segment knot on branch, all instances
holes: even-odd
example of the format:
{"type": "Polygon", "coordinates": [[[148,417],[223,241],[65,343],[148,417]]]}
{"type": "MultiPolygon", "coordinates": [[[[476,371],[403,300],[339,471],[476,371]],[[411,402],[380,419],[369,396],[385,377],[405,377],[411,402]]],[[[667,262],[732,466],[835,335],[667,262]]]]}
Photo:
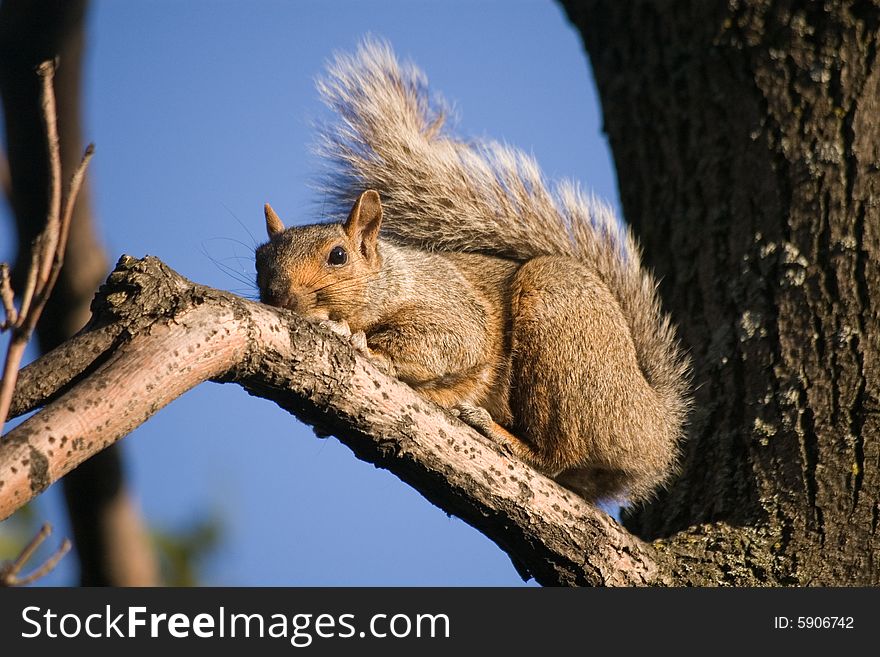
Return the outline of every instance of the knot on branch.
{"type": "Polygon", "coordinates": [[[90,329],[120,321],[131,335],[160,318],[172,317],[182,306],[199,303],[204,299],[203,288],[178,274],[153,255],[139,259],[126,254],[119,258],[113,271],[99,289],[91,305],[93,317],[90,329]]]}

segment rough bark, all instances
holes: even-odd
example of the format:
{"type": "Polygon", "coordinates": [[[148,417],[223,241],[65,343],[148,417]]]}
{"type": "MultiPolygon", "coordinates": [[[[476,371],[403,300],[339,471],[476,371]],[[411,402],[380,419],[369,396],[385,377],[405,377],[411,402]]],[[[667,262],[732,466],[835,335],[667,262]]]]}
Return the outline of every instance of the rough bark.
{"type": "MultiPolygon", "coordinates": [[[[14,212],[19,246],[14,278],[19,290],[29,263],[30,245],[45,224],[49,199],[49,166],[39,108],[39,81],[33,70],[43,60],[58,58],[59,66],[55,81],[63,181],[67,181],[83,153],[81,105],[82,70],[87,2],[83,0],[3,0],[0,10],[0,93],[3,103],[9,166],[9,193],[14,212]]],[[[141,585],[158,583],[157,567],[140,514],[126,489],[121,452],[115,448],[106,450],[63,481],[80,567],[80,580],[83,585],[141,585]]],[[[95,291],[107,272],[109,263],[96,235],[87,185],[82,188],[74,212],[61,274],[36,330],[41,351],[51,350],[79,330],[89,320],[89,305],[95,291]]]]}
{"type": "Polygon", "coordinates": [[[672,537],[699,525],[720,536],[750,528],[764,540],[757,559],[752,541],[728,542],[723,552],[695,542],[692,558],[701,563],[715,559],[744,584],[877,584],[878,519],[880,515],[880,304],[880,121],[880,68],[876,61],[880,10],[875,2],[812,2],[753,0],[683,2],[592,0],[562,2],[590,54],[616,164],[624,213],[644,244],[647,260],[662,278],[661,292],[695,361],[696,402],[682,476],[658,501],[627,516],[625,524],[642,538],[672,537]]]}

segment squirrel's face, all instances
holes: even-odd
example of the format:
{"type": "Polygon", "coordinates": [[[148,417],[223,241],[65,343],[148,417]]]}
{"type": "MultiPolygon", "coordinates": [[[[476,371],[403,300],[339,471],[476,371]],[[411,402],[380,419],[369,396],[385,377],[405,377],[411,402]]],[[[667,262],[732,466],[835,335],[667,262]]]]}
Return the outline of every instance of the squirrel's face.
{"type": "Polygon", "coordinates": [[[266,222],[270,241],[257,248],[256,255],[257,282],[261,301],[270,305],[286,308],[310,319],[346,320],[353,330],[359,330],[362,316],[368,311],[367,294],[370,282],[378,272],[381,262],[377,247],[378,231],[381,220],[381,205],[377,192],[368,191],[361,195],[344,224],[320,224],[286,229],[271,208],[266,205],[266,222]]]}

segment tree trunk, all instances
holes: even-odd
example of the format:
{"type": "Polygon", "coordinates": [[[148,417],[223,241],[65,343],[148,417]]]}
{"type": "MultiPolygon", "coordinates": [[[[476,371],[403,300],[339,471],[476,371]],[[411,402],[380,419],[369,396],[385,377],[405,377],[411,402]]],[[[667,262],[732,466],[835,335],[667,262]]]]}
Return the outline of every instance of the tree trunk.
{"type": "Polygon", "coordinates": [[[641,239],[648,262],[662,279],[661,293],[694,360],[696,403],[680,479],[653,503],[626,516],[625,525],[644,539],[666,537],[701,524],[710,535],[691,549],[689,559],[729,561],[722,578],[739,583],[877,585],[878,519],[880,515],[880,360],[880,77],[876,62],[880,8],[873,2],[803,2],[758,0],[681,2],[592,0],[563,2],[591,57],[617,170],[625,217],[641,239]]]}

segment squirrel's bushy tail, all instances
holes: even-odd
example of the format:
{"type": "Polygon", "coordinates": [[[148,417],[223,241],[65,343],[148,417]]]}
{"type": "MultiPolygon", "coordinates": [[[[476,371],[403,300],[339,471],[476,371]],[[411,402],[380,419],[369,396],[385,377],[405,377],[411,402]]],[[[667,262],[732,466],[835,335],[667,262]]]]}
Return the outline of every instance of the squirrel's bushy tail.
{"type": "Polygon", "coordinates": [[[354,55],[338,54],[317,86],[324,100],[337,116],[336,121],[322,127],[318,149],[328,164],[322,187],[334,214],[344,218],[356,196],[365,189],[377,189],[384,205],[383,234],[394,240],[435,250],[470,251],[524,260],[543,255],[567,255],[576,257],[597,272],[617,298],[629,326],[641,368],[676,428],[681,426],[687,410],[687,361],[677,344],[671,324],[661,310],[653,277],[641,268],[639,248],[629,232],[605,203],[586,195],[570,182],[562,182],[551,192],[533,158],[514,148],[494,142],[465,142],[446,133],[443,126],[446,110],[443,100],[430,96],[425,75],[410,63],[400,63],[386,42],[367,38],[354,55]]]}

